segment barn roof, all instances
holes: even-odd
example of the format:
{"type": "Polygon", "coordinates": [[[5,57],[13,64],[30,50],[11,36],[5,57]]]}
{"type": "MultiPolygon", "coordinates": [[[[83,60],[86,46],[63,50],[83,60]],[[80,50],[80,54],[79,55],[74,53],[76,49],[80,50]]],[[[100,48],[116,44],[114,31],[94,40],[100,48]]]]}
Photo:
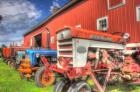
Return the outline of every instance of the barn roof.
{"type": "Polygon", "coordinates": [[[71,0],[70,2],[65,5],[63,5],[65,6],[61,8],[56,12],[54,13],[46,19],[37,25],[32,28],[31,31],[25,33],[24,36],[25,36],[36,30],[36,29],[40,27],[54,18],[58,15],[65,11],[66,10],[74,5],[80,1],[84,1],[82,0],[71,0]]]}

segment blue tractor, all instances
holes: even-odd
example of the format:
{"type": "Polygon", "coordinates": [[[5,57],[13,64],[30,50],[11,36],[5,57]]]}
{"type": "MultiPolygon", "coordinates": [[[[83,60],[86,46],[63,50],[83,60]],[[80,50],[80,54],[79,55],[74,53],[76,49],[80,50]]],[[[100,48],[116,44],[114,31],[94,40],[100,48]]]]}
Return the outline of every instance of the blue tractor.
{"type": "MultiPolygon", "coordinates": [[[[36,82],[37,86],[42,87],[46,86],[47,84],[48,86],[48,82],[46,82],[50,80],[46,78],[46,76],[40,75],[45,69],[44,65],[41,61],[41,56],[46,56],[44,57],[48,58],[49,63],[56,63],[57,59],[56,60],[57,56],[57,51],[55,50],[39,49],[40,50],[34,49],[28,49],[25,51],[25,55],[24,56],[24,52],[18,52],[19,55],[18,56],[19,59],[17,59],[17,63],[19,64],[19,68],[18,68],[20,75],[21,78],[26,78],[28,81],[30,78],[34,78],[36,71],[37,73],[37,77],[35,77],[35,80],[39,80],[37,81],[36,82]],[[40,79],[41,76],[42,79],[40,79]],[[43,79],[42,77],[43,76],[43,79]]],[[[53,78],[53,82],[52,79],[51,80],[53,83],[55,80],[55,78],[53,78]]]]}

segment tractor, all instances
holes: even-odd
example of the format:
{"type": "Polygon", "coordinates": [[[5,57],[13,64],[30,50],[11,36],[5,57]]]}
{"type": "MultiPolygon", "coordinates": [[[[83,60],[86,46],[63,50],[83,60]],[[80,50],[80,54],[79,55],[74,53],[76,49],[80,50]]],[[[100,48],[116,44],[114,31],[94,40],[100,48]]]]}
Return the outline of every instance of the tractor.
{"type": "MultiPolygon", "coordinates": [[[[124,79],[125,73],[124,75],[125,72],[123,68],[125,66],[123,62],[130,60],[130,58],[125,58],[123,51],[124,51],[125,47],[126,40],[125,34],[123,35],[119,35],[108,33],[90,30],[89,30],[78,28],[67,27],[58,31],[57,32],[57,64],[51,64],[47,58],[43,56],[42,55],[41,60],[44,64],[46,69],[44,70],[43,75],[45,75],[51,78],[52,77],[50,73],[56,73],[57,76],[59,76],[59,81],[55,84],[54,91],[55,92],[91,92],[92,90],[90,86],[88,84],[86,80],[90,78],[93,81],[95,85],[94,89],[98,92],[105,92],[106,86],[110,81],[110,83],[114,81],[114,75],[117,79],[119,75],[120,79],[124,79]]],[[[42,77],[40,77],[41,81],[42,77]]]]}
{"type": "Polygon", "coordinates": [[[4,59],[4,62],[11,66],[12,67],[16,69],[17,65],[16,61],[17,57],[17,52],[19,51],[23,51],[24,52],[26,48],[27,50],[27,47],[17,46],[11,46],[9,47],[3,48],[2,51],[2,55],[4,59]]]}
{"type": "MultiPolygon", "coordinates": [[[[47,49],[49,50],[43,49],[27,49],[24,57],[20,60],[19,65],[19,70],[18,68],[21,78],[26,78],[27,80],[31,80],[30,79],[35,77],[35,79],[36,81],[37,79],[36,84],[39,87],[44,87],[49,84],[47,84],[48,80],[44,77],[46,76],[42,75],[40,76],[40,75],[44,70],[45,69],[44,64],[40,61],[40,57],[44,56],[44,57],[48,58],[50,64],[51,63],[56,63],[57,52],[54,50],[47,49]],[[45,76],[41,79],[43,80],[37,80],[39,79],[37,78],[43,76],[45,76]],[[36,78],[35,75],[36,74],[37,77],[36,78]]],[[[50,84],[54,83],[55,81],[55,77],[53,77],[53,79],[50,84]]],[[[53,72],[52,75],[54,74],[53,72]]]]}

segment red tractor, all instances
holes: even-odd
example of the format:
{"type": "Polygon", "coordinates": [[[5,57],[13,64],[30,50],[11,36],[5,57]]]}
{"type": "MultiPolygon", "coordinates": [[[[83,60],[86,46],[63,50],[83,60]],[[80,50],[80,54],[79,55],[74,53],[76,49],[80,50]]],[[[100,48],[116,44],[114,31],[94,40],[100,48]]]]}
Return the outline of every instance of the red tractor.
{"type": "Polygon", "coordinates": [[[128,56],[125,58],[124,54],[125,44],[122,43],[126,41],[126,36],[125,39],[121,36],[120,35],[116,35],[103,32],[89,30],[72,28],[65,28],[57,32],[57,56],[58,60],[57,64],[50,64],[47,59],[47,58],[42,56],[41,60],[44,64],[46,68],[42,73],[43,77],[40,77],[40,79],[44,78],[47,81],[52,78],[50,74],[53,72],[58,76],[60,81],[57,82],[54,89],[54,92],[66,92],[67,89],[67,92],[92,92],[91,88],[86,81],[86,80],[90,78],[94,83],[96,87],[97,92],[105,92],[106,86],[109,82],[110,83],[120,80],[127,81],[129,80],[130,83],[134,83],[134,82],[139,80],[140,78],[140,69],[139,64],[136,63],[132,56],[128,56]],[[129,67],[130,71],[126,71],[127,69],[129,67]]]}

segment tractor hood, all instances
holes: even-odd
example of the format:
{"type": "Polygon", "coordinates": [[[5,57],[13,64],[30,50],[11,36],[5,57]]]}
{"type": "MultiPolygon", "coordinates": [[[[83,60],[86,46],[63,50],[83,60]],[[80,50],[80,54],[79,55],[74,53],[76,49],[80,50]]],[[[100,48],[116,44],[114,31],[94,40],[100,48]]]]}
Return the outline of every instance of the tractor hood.
{"type": "Polygon", "coordinates": [[[28,49],[27,51],[26,49],[26,55],[28,55],[28,57],[30,60],[31,65],[32,67],[36,65],[37,63],[37,58],[41,56],[46,56],[57,57],[57,51],[53,50],[47,50],[43,49],[37,50],[28,49]]]}

